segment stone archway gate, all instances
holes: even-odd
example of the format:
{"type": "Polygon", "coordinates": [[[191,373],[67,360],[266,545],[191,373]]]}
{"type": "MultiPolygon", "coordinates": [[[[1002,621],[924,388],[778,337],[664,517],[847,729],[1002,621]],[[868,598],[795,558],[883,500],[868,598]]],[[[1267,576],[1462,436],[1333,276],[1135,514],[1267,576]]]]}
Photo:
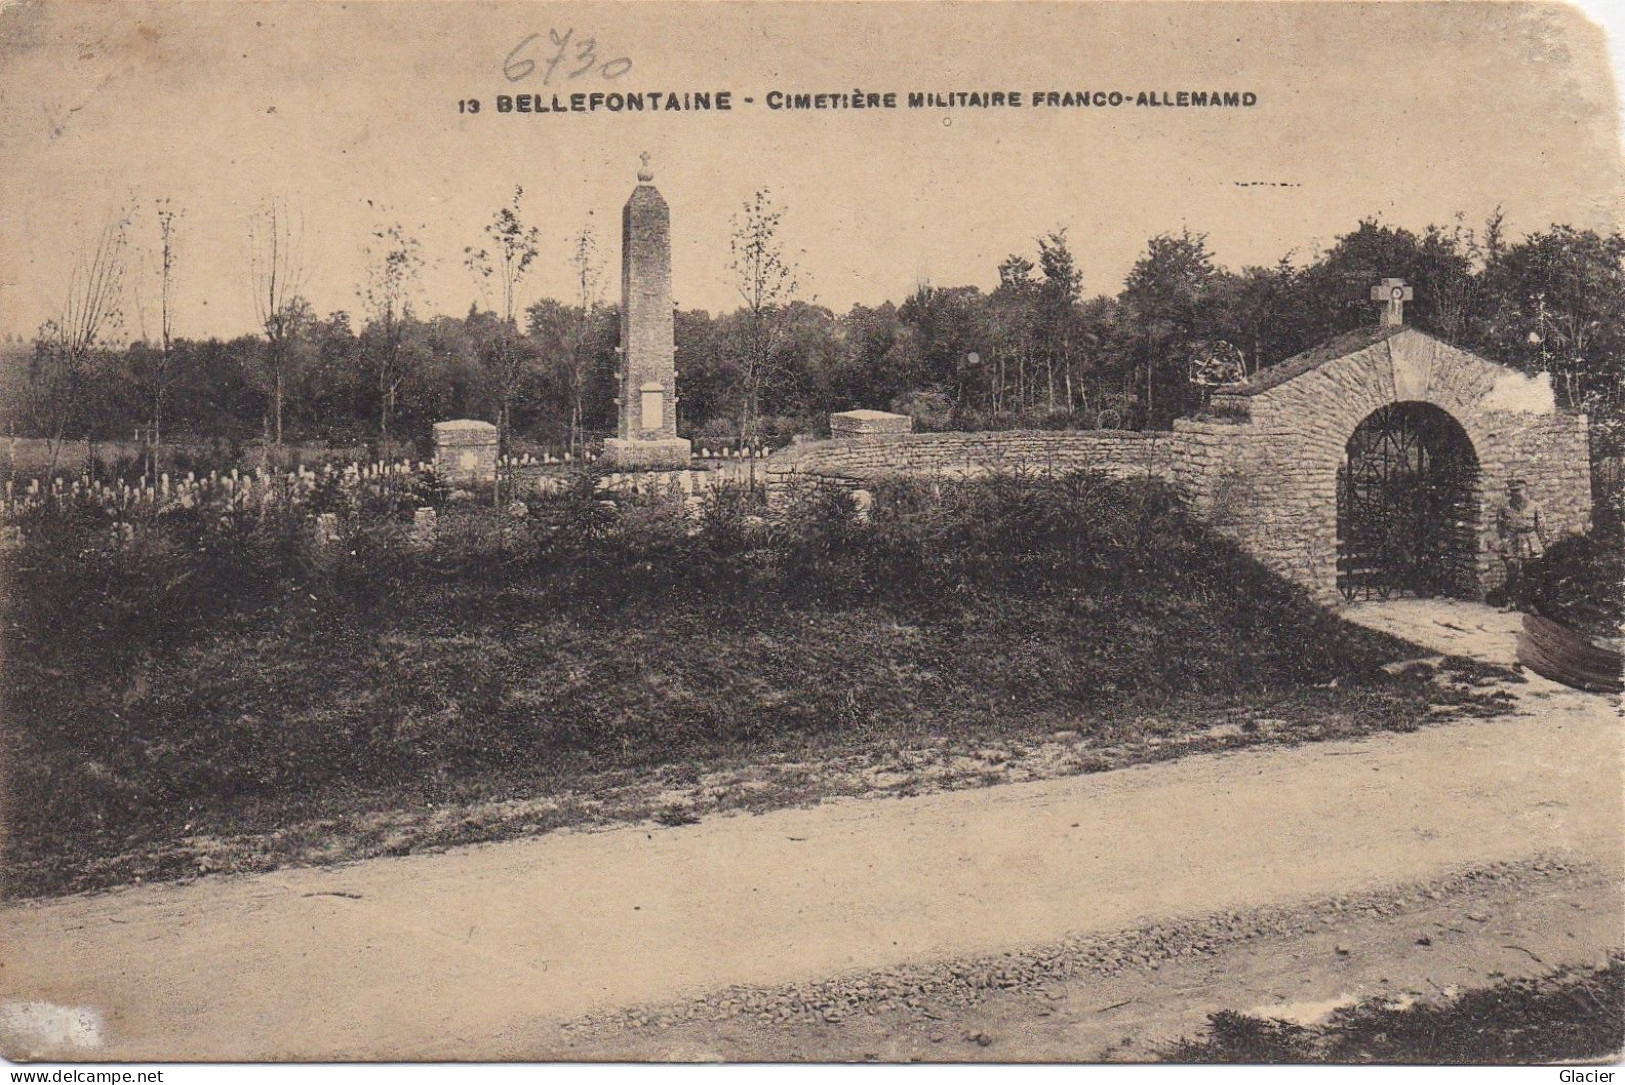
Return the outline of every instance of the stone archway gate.
{"type": "Polygon", "coordinates": [[[1548,377],[1531,378],[1402,324],[1383,324],[1340,336],[1239,383],[1218,388],[1204,416],[1177,420],[1172,433],[1042,432],[907,434],[868,436],[802,444],[775,455],[763,465],[770,487],[806,476],[857,488],[864,480],[891,473],[975,474],[1021,466],[1049,470],[1094,469],[1113,475],[1163,477],[1184,491],[1194,510],[1276,572],[1328,603],[1338,603],[1338,472],[1352,435],[1364,420],[1391,403],[1428,404],[1445,412],[1465,431],[1477,461],[1471,573],[1480,595],[1498,585],[1505,572],[1497,556],[1496,519],[1513,475],[1524,479],[1528,496],[1541,507],[1548,539],[1590,528],[1591,500],[1586,416],[1557,408],[1548,377]]]}
{"type": "Polygon", "coordinates": [[[1505,573],[1497,556],[1496,520],[1512,476],[1524,478],[1528,495],[1542,507],[1548,538],[1588,529],[1592,513],[1586,416],[1557,410],[1548,377],[1531,378],[1403,325],[1385,325],[1349,333],[1261,373],[1247,383],[1217,390],[1208,420],[1177,420],[1176,431],[1186,462],[1180,475],[1195,508],[1273,569],[1326,599],[1335,597],[1337,577],[1337,476],[1350,438],[1363,421],[1390,404],[1427,404],[1446,412],[1465,432],[1478,461],[1474,564],[1480,594],[1497,585],[1505,573]]]}

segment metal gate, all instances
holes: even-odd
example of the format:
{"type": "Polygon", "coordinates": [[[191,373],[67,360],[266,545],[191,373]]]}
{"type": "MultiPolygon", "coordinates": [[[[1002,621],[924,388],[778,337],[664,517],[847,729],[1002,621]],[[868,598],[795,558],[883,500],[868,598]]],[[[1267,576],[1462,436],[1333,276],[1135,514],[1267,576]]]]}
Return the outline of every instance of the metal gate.
{"type": "Polygon", "coordinates": [[[1337,496],[1338,590],[1349,600],[1400,594],[1422,596],[1475,596],[1477,589],[1477,460],[1465,431],[1447,412],[1427,404],[1403,403],[1380,408],[1362,423],[1348,441],[1345,460],[1339,471],[1337,496]]]}

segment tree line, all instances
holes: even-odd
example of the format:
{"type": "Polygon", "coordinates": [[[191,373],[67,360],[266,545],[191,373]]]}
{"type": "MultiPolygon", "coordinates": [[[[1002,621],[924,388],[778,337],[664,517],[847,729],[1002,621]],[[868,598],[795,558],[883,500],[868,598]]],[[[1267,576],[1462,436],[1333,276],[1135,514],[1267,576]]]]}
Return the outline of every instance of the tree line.
{"type": "MultiPolygon", "coordinates": [[[[902,301],[835,312],[807,296],[784,234],[785,209],[763,190],[736,214],[727,269],[741,302],[733,312],[680,310],[675,314],[680,432],[703,443],[764,442],[819,430],[830,411],[866,407],[911,413],[919,428],[1095,427],[1166,428],[1175,417],[1201,410],[1210,390],[1377,319],[1369,288],[1384,276],[1400,276],[1414,287],[1407,323],[1529,373],[1549,372],[1560,403],[1591,413],[1597,455],[1619,455],[1625,437],[1625,237],[1558,224],[1511,242],[1498,213],[1477,229],[1458,221],[1416,232],[1366,218],[1322,252],[1232,271],[1214,260],[1205,235],[1187,230],[1152,237],[1115,295],[1087,290],[1069,236],[1057,229],[998,263],[996,287],[920,285],[902,301]]],[[[144,219],[129,213],[108,226],[73,274],[60,311],[30,344],[3,345],[4,423],[12,434],[94,443],[138,437],[155,452],[177,438],[276,447],[295,440],[390,450],[425,440],[432,422],[462,416],[496,422],[506,443],[521,439],[578,451],[614,428],[619,311],[605,296],[598,238],[584,227],[568,243],[572,296],[525,301],[527,279],[544,256],[518,187],[461,257],[488,300],[460,315],[428,315],[418,284],[425,259],[416,232],[394,221],[372,231],[356,308],[317,315],[306,297],[299,220],[282,202],[267,203],[252,220],[250,272],[260,333],[224,340],[173,335],[174,281],[185,214],[167,200],[146,212],[161,280],[157,335],[131,339],[121,333],[131,230],[144,219]]]]}

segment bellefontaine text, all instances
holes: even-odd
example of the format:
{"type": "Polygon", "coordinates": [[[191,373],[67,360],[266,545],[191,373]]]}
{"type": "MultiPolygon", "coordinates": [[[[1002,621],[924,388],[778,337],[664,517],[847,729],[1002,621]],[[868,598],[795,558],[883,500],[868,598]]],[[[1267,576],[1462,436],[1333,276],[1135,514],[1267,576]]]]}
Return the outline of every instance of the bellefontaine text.
{"type": "Polygon", "coordinates": [[[729,111],[733,108],[732,91],[664,91],[572,93],[567,95],[521,94],[496,96],[497,113],[533,113],[664,112],[729,111]]]}

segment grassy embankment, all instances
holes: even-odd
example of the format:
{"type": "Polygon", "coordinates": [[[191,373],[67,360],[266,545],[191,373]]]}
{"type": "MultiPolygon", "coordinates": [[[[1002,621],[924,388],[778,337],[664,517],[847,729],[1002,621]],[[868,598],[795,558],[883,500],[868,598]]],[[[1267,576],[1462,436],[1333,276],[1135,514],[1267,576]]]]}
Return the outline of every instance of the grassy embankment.
{"type": "Polygon", "coordinates": [[[1625,957],[1616,955],[1602,968],[1563,968],[1540,978],[1506,980],[1437,1004],[1423,1003],[1402,1006],[1371,999],[1336,1011],[1325,1021],[1310,1026],[1230,1012],[1211,1015],[1206,1033],[1200,1038],[1183,1040],[1160,1053],[1164,1061],[1188,1063],[1479,1064],[1527,1064],[1616,1059],[1625,1048],[1625,957]]]}
{"type": "Polygon", "coordinates": [[[676,502],[598,497],[587,483],[533,505],[529,519],[501,525],[489,509],[447,506],[434,550],[415,553],[403,532],[414,500],[350,504],[327,494],[354,532],[342,548],[313,554],[303,511],[152,510],[121,545],[100,509],[36,512],[6,556],[6,892],[13,897],[67,892],[140,880],[389,854],[586,823],[655,817],[675,823],[717,809],[760,809],[860,791],[908,791],[1103,768],[1199,750],[1407,729],[1458,712],[1495,712],[1470,666],[1394,668],[1417,649],[1344,623],[1208,532],[1159,487],[1078,476],[885,486],[867,523],[840,496],[809,494],[768,516],[744,493],[713,494],[693,522],[676,502]]]}

